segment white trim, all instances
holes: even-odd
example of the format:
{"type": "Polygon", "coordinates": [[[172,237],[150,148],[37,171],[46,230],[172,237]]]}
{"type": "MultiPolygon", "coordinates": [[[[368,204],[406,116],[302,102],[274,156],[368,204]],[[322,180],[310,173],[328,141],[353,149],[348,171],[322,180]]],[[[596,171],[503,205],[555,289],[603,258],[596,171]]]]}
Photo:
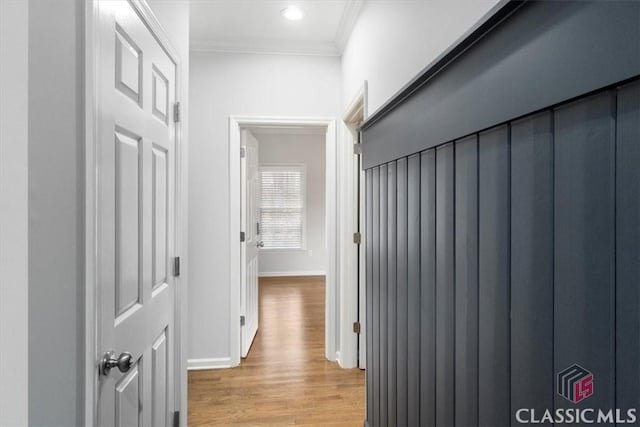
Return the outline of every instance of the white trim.
{"type": "Polygon", "coordinates": [[[85,147],[85,262],[85,367],[85,393],[84,424],[88,426],[97,425],[98,379],[96,372],[96,362],[98,358],[98,327],[99,323],[97,282],[97,219],[98,215],[97,196],[97,170],[98,113],[98,84],[100,73],[97,65],[98,57],[99,13],[98,0],[93,0],[85,3],[85,125],[86,142],[85,147]]]}
{"type": "Polygon", "coordinates": [[[336,341],[335,330],[336,294],[337,228],[336,213],[336,147],[337,143],[335,119],[331,118],[230,116],[229,121],[229,216],[230,282],[230,354],[231,366],[240,365],[241,336],[239,319],[240,313],[240,273],[241,269],[239,236],[240,230],[240,161],[241,129],[248,128],[253,129],[257,128],[280,129],[307,127],[326,129],[327,170],[326,179],[326,237],[328,253],[334,255],[328,257],[326,277],[325,350],[325,355],[328,360],[335,361],[336,341]]]}
{"type": "Polygon", "coordinates": [[[249,40],[238,40],[230,41],[216,40],[192,40],[190,46],[190,51],[203,52],[238,53],[251,54],[284,55],[317,56],[327,56],[331,57],[340,56],[341,53],[333,42],[309,41],[288,40],[251,39],[249,40]]]}
{"type": "Polygon", "coordinates": [[[233,366],[229,357],[225,358],[215,358],[193,359],[189,359],[187,362],[187,368],[189,371],[202,370],[229,368],[233,366]]]}
{"type": "MultiPolygon", "coordinates": [[[[85,308],[85,399],[85,425],[97,425],[98,379],[95,365],[100,351],[99,346],[99,298],[97,274],[98,256],[97,246],[98,202],[98,160],[97,156],[99,117],[100,117],[98,84],[100,80],[99,61],[99,0],[92,0],[85,3],[85,133],[86,137],[85,154],[85,276],[86,283],[85,308]]],[[[186,316],[187,310],[186,280],[176,277],[175,282],[175,306],[174,333],[177,337],[174,347],[175,375],[174,401],[176,411],[180,411],[180,424],[186,426],[187,404],[186,316]]],[[[185,177],[188,175],[185,148],[182,143],[182,123],[176,123],[175,150],[176,163],[175,176],[175,206],[175,252],[177,256],[186,257],[187,243],[185,209],[181,204],[186,187],[185,177]]],[[[146,0],[128,0],[176,66],[175,85],[177,102],[182,101],[182,61],[171,41],[146,0]]],[[[185,261],[183,271],[187,267],[185,261]]]]}
{"type": "Polygon", "coordinates": [[[364,5],[364,0],[348,0],[346,5],[334,40],[339,52],[343,53],[357,20],[364,5]]]}
{"type": "Polygon", "coordinates": [[[340,201],[340,296],[340,351],[341,355],[339,361],[341,367],[346,368],[364,367],[365,351],[365,328],[366,322],[363,311],[359,308],[364,306],[366,296],[362,294],[364,275],[364,266],[363,259],[365,244],[361,218],[358,218],[358,205],[356,201],[358,189],[355,183],[360,172],[361,185],[364,179],[363,172],[358,170],[357,158],[353,155],[353,145],[357,136],[357,127],[364,119],[366,112],[367,82],[365,81],[345,111],[341,128],[341,151],[339,201],[340,201]],[[360,247],[360,259],[358,259],[358,248],[353,242],[353,234],[356,230],[357,220],[361,223],[360,231],[362,237],[360,247]],[[360,336],[353,333],[353,322],[360,318],[361,332],[360,336]],[[360,277],[358,275],[358,264],[362,265],[360,277]],[[357,352],[360,345],[360,357],[357,352]],[[359,283],[359,288],[353,285],[359,283]]]}
{"type": "Polygon", "coordinates": [[[318,270],[319,271],[296,271],[274,272],[260,272],[258,277],[278,277],[311,276],[326,276],[326,271],[322,271],[318,270]]]}
{"type": "Polygon", "coordinates": [[[29,289],[28,244],[28,75],[29,2],[33,7],[33,2],[0,1],[0,240],[0,361],[0,425],[28,425],[29,377],[29,289]]]}

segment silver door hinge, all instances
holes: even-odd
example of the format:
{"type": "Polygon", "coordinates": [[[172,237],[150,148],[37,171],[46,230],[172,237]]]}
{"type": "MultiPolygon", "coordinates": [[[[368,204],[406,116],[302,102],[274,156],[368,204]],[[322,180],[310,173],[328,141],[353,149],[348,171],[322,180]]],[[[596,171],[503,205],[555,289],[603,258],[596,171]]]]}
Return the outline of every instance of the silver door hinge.
{"type": "Polygon", "coordinates": [[[175,411],[173,414],[173,427],[179,427],[180,423],[180,413],[179,411],[175,411]]]}
{"type": "Polygon", "coordinates": [[[240,150],[240,156],[241,158],[245,158],[246,156],[246,151],[245,147],[241,147],[240,150]]]}
{"type": "Polygon", "coordinates": [[[360,245],[361,243],[362,238],[361,237],[361,233],[357,232],[356,231],[353,235],[353,240],[354,244],[356,244],[360,245]]]}
{"type": "Polygon", "coordinates": [[[181,121],[181,111],[180,102],[176,102],[174,105],[174,112],[173,110],[174,116],[174,123],[175,121],[177,123],[181,121]]]}
{"type": "Polygon", "coordinates": [[[241,326],[245,326],[245,316],[243,315],[241,316],[240,317],[240,324],[241,326]]]}
{"type": "Polygon", "coordinates": [[[353,145],[354,154],[357,155],[361,155],[362,153],[362,145],[359,143],[353,145]]]}
{"type": "Polygon", "coordinates": [[[176,257],[174,258],[173,273],[175,277],[181,276],[180,275],[180,257],[176,257]]]}
{"type": "Polygon", "coordinates": [[[245,232],[241,231],[240,234],[240,242],[245,242],[245,232]]]}
{"type": "Polygon", "coordinates": [[[354,322],[353,325],[353,332],[357,334],[360,334],[361,332],[361,326],[360,322],[354,322]]]}

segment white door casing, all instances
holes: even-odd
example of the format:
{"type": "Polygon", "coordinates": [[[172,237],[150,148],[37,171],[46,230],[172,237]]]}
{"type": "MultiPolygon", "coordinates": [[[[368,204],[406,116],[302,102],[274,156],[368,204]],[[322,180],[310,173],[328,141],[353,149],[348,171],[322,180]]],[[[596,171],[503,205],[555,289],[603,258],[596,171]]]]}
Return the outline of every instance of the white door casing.
{"type": "Polygon", "coordinates": [[[175,327],[175,283],[170,261],[175,257],[175,169],[176,131],[173,114],[176,92],[176,65],[141,17],[138,10],[129,2],[99,1],[98,5],[97,38],[97,72],[98,126],[96,151],[98,171],[97,180],[97,230],[98,356],[112,350],[116,356],[129,351],[134,358],[130,371],[122,373],[116,366],[106,375],[101,375],[98,383],[96,420],[98,425],[122,425],[167,426],[171,424],[175,404],[174,393],[176,332],[175,327]]]}
{"type": "Polygon", "coordinates": [[[241,329],[239,320],[240,312],[240,285],[243,266],[241,259],[241,243],[238,235],[242,229],[241,220],[241,188],[239,184],[242,180],[240,154],[242,129],[273,128],[293,129],[306,128],[326,129],[327,170],[326,181],[327,194],[326,219],[326,240],[330,256],[327,262],[326,284],[325,343],[325,353],[327,360],[336,361],[336,263],[334,254],[338,253],[337,243],[336,198],[336,143],[336,121],[332,118],[271,117],[231,116],[229,119],[229,185],[228,189],[230,197],[229,210],[229,225],[228,244],[230,256],[230,305],[229,318],[230,330],[231,366],[239,366],[241,358],[241,329]]]}
{"type": "Polygon", "coordinates": [[[244,242],[241,242],[241,263],[242,267],[241,276],[240,311],[243,321],[241,325],[241,357],[246,358],[258,329],[258,278],[259,266],[258,247],[261,243],[260,237],[260,213],[259,209],[260,199],[260,190],[258,161],[259,157],[258,142],[252,133],[245,128],[242,132],[241,139],[242,149],[244,154],[241,158],[241,225],[244,236],[244,242]]]}

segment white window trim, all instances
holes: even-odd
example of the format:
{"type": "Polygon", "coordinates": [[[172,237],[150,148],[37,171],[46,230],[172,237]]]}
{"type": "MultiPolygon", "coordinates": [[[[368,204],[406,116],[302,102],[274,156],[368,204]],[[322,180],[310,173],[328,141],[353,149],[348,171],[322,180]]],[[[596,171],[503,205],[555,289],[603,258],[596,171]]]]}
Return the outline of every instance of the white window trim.
{"type": "MultiPolygon", "coordinates": [[[[307,190],[307,163],[259,163],[259,175],[261,180],[263,169],[280,170],[290,170],[294,168],[302,170],[302,197],[303,201],[302,218],[302,237],[301,248],[271,248],[265,247],[260,249],[261,252],[268,253],[298,253],[307,251],[307,223],[308,225],[307,216],[308,205],[307,190]]],[[[260,222],[262,225],[262,200],[260,200],[260,222]]],[[[260,180],[260,186],[262,186],[262,182],[260,180]]]]}

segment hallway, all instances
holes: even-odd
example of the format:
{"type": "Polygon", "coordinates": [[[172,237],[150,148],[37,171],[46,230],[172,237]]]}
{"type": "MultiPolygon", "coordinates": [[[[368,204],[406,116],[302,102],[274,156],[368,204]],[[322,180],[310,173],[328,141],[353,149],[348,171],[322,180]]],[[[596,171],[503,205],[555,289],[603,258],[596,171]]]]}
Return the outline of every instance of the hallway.
{"type": "Polygon", "coordinates": [[[287,278],[260,278],[260,328],[248,356],[239,367],[230,369],[189,372],[189,425],[346,425],[361,426],[364,419],[364,370],[341,370],[337,364],[326,361],[324,355],[324,277],[291,277],[287,278]]]}

